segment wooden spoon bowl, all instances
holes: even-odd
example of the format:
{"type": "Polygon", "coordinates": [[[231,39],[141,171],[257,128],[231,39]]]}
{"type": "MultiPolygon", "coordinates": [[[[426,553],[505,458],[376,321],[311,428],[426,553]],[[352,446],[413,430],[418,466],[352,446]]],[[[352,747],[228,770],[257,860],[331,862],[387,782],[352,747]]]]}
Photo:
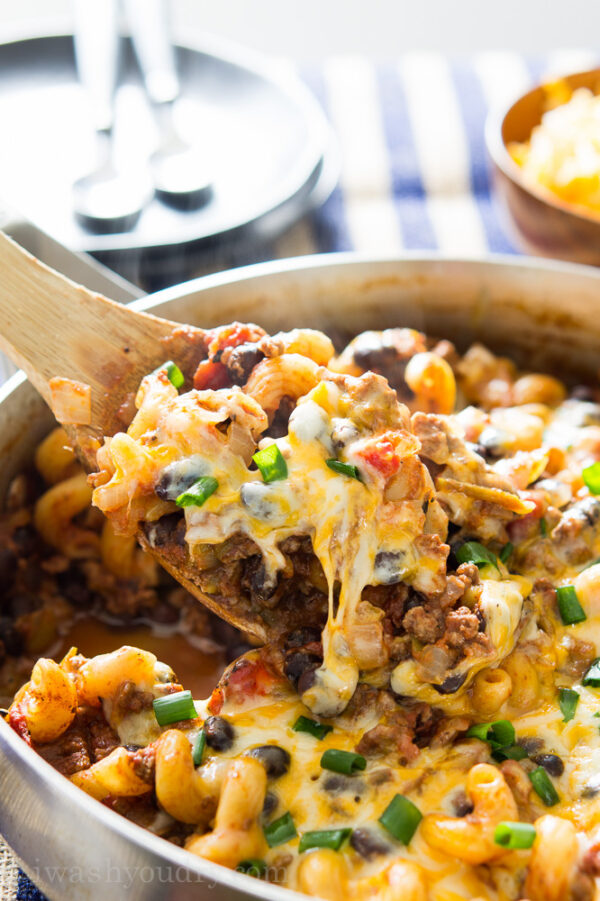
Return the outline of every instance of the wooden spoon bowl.
{"type": "MultiPolygon", "coordinates": [[[[542,187],[537,189],[525,183],[521,169],[508,152],[508,146],[514,142],[524,142],[529,138],[534,127],[540,124],[546,105],[547,95],[544,86],[540,85],[522,96],[508,108],[497,114],[491,114],[486,125],[486,142],[492,165],[493,183],[517,241],[526,252],[583,263],[600,265],[600,218],[568,204],[542,187]]],[[[597,93],[600,85],[600,68],[567,76],[563,79],[574,90],[583,86],[597,93]]]]}

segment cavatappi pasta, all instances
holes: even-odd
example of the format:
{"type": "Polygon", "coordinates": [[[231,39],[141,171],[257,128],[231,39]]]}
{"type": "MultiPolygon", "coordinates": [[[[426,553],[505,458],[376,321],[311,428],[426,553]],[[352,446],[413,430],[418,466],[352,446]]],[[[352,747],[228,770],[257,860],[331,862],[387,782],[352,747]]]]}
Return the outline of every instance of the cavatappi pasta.
{"type": "MultiPolygon", "coordinates": [[[[24,739],[88,794],[201,857],[318,897],[426,901],[592,901],[599,898],[600,840],[600,391],[592,385],[571,390],[549,375],[524,372],[477,344],[460,357],[451,344],[403,328],[361,334],[337,356],[326,336],[305,330],[268,337],[258,326],[233,325],[206,333],[194,378],[169,363],[144,379],[137,397],[137,413],[128,431],[106,440],[93,478],[94,501],[128,543],[137,530],[149,546],[168,547],[227,616],[232,608],[263,626],[269,640],[231,664],[208,699],[194,701],[172,671],[149,652],[131,647],[87,659],[73,649],[59,662],[41,659],[10,707],[7,720],[24,739]]],[[[78,507],[78,482],[66,485],[68,502],[78,507]]],[[[64,529],[71,554],[79,539],[64,529]]]]}

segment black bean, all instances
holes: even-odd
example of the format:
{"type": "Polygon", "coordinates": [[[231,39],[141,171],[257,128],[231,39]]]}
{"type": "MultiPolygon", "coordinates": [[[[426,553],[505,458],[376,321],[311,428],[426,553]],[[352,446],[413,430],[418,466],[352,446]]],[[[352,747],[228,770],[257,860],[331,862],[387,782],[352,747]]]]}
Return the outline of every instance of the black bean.
{"type": "Polygon", "coordinates": [[[456,794],[452,800],[452,805],[454,812],[457,817],[463,817],[473,812],[474,806],[464,791],[462,791],[456,794]]]}
{"type": "Polygon", "coordinates": [[[184,546],[185,542],[185,532],[186,530],[185,519],[182,513],[174,513],[161,517],[158,521],[151,523],[146,523],[144,529],[151,547],[161,547],[165,545],[174,544],[184,546]]]}
{"type": "Polygon", "coordinates": [[[225,751],[230,749],[233,744],[235,733],[231,724],[226,720],[219,716],[211,716],[204,722],[204,730],[206,737],[206,744],[215,750],[220,751],[225,751]]]}
{"type": "Polygon", "coordinates": [[[264,358],[263,352],[258,349],[256,345],[249,343],[245,343],[229,350],[227,357],[226,364],[229,375],[233,383],[239,385],[243,385],[247,380],[254,366],[264,358]]]}
{"type": "Polygon", "coordinates": [[[267,570],[261,557],[257,556],[253,556],[245,560],[243,582],[244,586],[249,588],[252,598],[261,601],[265,601],[272,597],[277,587],[277,578],[274,578],[267,570]]]}
{"type": "Polygon", "coordinates": [[[15,577],[17,568],[17,559],[15,553],[9,548],[0,548],[0,586],[4,591],[8,590],[11,586],[15,577]]]}
{"type": "Polygon", "coordinates": [[[313,642],[320,642],[321,638],[321,633],[318,628],[305,626],[292,631],[286,638],[284,647],[289,648],[302,647],[313,642]]]}
{"type": "Polygon", "coordinates": [[[432,686],[439,694],[450,694],[456,692],[464,683],[467,677],[467,673],[458,673],[447,677],[440,685],[432,684],[432,686]]]}
{"type": "Polygon", "coordinates": [[[600,794],[600,775],[596,775],[584,786],[581,797],[586,799],[593,798],[600,794]]]}
{"type": "Polygon", "coordinates": [[[37,597],[33,595],[24,593],[17,593],[11,597],[8,603],[8,612],[13,619],[17,619],[30,613],[37,609],[41,606],[41,600],[37,597]]]}
{"type": "Polygon", "coordinates": [[[133,743],[129,743],[129,744],[124,745],[125,750],[126,750],[132,753],[136,752],[140,750],[145,746],[143,745],[133,743]]]}
{"type": "Polygon", "coordinates": [[[18,547],[18,551],[21,556],[30,556],[35,551],[38,540],[38,536],[33,526],[29,525],[17,527],[12,536],[15,543],[18,547]]]}
{"type": "Polygon", "coordinates": [[[299,677],[297,685],[297,690],[300,695],[302,695],[314,685],[316,677],[315,672],[316,668],[307,670],[299,677]]]}
{"type": "Polygon", "coordinates": [[[64,598],[75,606],[81,608],[90,606],[93,600],[92,594],[88,586],[86,577],[82,571],[76,566],[72,566],[64,572],[59,574],[57,578],[57,583],[60,591],[64,598]]]}
{"type": "Polygon", "coordinates": [[[538,752],[542,749],[544,744],[543,739],[533,736],[531,737],[523,737],[518,739],[518,744],[525,749],[530,756],[538,752]]]}
{"type": "Polygon", "coordinates": [[[272,815],[277,808],[279,803],[279,799],[275,794],[271,792],[267,792],[265,796],[262,812],[263,816],[267,819],[272,815]]]}
{"type": "Polygon", "coordinates": [[[200,477],[206,475],[208,467],[204,462],[193,458],[184,458],[170,464],[163,469],[154,490],[158,497],[164,500],[173,501],[192,486],[200,477]]]}
{"type": "Polygon", "coordinates": [[[390,851],[390,847],[379,835],[367,828],[358,828],[353,831],[350,838],[350,844],[355,851],[368,861],[377,856],[386,854],[390,851]]]}
{"type": "Polygon", "coordinates": [[[22,653],[24,646],[24,642],[23,637],[16,627],[13,621],[7,617],[0,617],[0,639],[4,646],[6,653],[12,656],[17,656],[22,653]]]}
{"type": "Polygon", "coordinates": [[[276,745],[265,745],[253,748],[248,751],[248,756],[253,757],[261,762],[265,768],[268,778],[276,779],[282,776],[288,771],[291,759],[288,751],[276,745]]]}
{"type": "Polygon", "coordinates": [[[353,776],[347,776],[343,774],[330,774],[324,778],[322,784],[324,790],[333,795],[345,792],[360,793],[364,790],[364,783],[359,777],[353,776]]]}
{"type": "Polygon", "coordinates": [[[287,654],[284,665],[284,671],[289,680],[298,688],[299,682],[305,673],[312,672],[319,666],[321,662],[320,658],[315,655],[302,650],[298,650],[287,654]]]}
{"type": "Polygon", "coordinates": [[[540,754],[533,758],[534,762],[543,767],[551,776],[560,777],[564,771],[564,764],[562,759],[557,755],[549,753],[547,754],[540,754]]]}

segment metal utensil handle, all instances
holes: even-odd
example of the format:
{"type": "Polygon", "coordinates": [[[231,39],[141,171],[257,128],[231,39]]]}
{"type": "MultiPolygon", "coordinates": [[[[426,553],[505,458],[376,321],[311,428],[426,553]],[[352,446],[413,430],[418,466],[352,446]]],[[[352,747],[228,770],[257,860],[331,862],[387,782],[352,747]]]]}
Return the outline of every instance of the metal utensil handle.
{"type": "Polygon", "coordinates": [[[169,20],[167,8],[164,0],[126,0],[125,6],[132,38],[144,79],[147,92],[152,102],[156,104],[165,104],[173,102],[179,95],[180,87],[175,65],[175,57],[169,37],[169,20]]]}
{"type": "Polygon", "coordinates": [[[75,23],[74,43],[77,68],[81,83],[87,91],[93,108],[94,122],[97,131],[110,133],[113,124],[114,108],[114,96],[116,87],[118,52],[118,0],[73,0],[73,7],[75,23]]]}

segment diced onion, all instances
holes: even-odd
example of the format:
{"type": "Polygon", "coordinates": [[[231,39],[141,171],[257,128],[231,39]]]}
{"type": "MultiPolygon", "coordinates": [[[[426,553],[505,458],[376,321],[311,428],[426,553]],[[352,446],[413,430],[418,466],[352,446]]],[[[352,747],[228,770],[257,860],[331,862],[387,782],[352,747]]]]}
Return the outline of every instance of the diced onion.
{"type": "Polygon", "coordinates": [[[55,377],[49,380],[49,385],[51,398],[50,403],[52,411],[58,422],[62,424],[87,425],[91,424],[91,388],[88,384],[61,377],[55,377]]]}

